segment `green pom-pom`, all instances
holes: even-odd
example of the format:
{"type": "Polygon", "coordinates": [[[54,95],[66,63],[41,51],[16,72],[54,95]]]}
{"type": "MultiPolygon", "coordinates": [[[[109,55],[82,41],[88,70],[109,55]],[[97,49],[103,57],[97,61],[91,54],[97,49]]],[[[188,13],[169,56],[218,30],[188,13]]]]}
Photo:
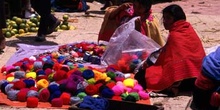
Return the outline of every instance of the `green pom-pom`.
{"type": "Polygon", "coordinates": [[[88,84],[95,84],[96,82],[97,81],[93,78],[91,78],[87,80],[88,84]]]}
{"type": "Polygon", "coordinates": [[[131,92],[133,93],[129,93],[129,95],[134,97],[136,100],[136,101],[140,100],[139,94],[135,92],[131,92]]]}
{"type": "Polygon", "coordinates": [[[114,72],[107,72],[107,76],[111,78],[111,79],[115,79],[116,75],[114,72]]]}
{"type": "Polygon", "coordinates": [[[121,95],[122,100],[125,100],[128,95],[129,94],[124,93],[122,94],[121,95]]]}
{"type": "Polygon", "coordinates": [[[88,95],[84,92],[81,92],[77,94],[77,98],[78,96],[81,100],[82,99],[86,96],[88,95]]]}

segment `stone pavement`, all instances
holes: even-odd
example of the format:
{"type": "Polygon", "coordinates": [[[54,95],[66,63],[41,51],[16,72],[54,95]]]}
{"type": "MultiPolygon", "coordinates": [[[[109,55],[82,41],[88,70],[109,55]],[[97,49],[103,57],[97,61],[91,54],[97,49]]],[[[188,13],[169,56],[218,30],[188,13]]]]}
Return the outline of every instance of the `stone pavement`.
{"type": "MultiPolygon", "coordinates": [[[[16,51],[16,47],[18,43],[22,43],[34,45],[57,45],[70,43],[80,41],[97,41],[98,33],[102,23],[103,19],[104,13],[99,10],[103,5],[95,1],[87,4],[90,6],[89,13],[87,16],[84,12],[70,13],[55,13],[56,16],[61,19],[63,14],[70,14],[70,19],[74,19],[75,22],[69,24],[77,28],[74,30],[55,32],[51,35],[47,37],[47,41],[40,43],[34,41],[34,36],[37,34],[30,34],[32,35],[10,38],[8,38],[6,44],[7,46],[4,53],[0,55],[0,66],[3,66],[7,61],[16,51]]],[[[182,6],[187,15],[187,19],[193,26],[197,32],[203,44],[205,49],[211,47],[218,45],[220,41],[220,36],[219,38],[220,32],[220,11],[218,11],[218,6],[220,6],[220,2],[217,0],[183,0],[181,1],[165,3],[161,3],[153,5],[152,9],[155,15],[161,20],[161,10],[166,6],[173,3],[178,4],[182,6]]],[[[185,110],[188,103],[191,97],[192,96],[180,96],[173,98],[163,98],[165,97],[153,98],[151,99],[152,103],[157,102],[161,102],[164,106],[166,110],[185,110]]],[[[163,28],[162,21],[160,24],[160,28],[163,36],[166,38],[168,32],[163,28]]],[[[15,109],[9,107],[3,109],[15,109]]]]}

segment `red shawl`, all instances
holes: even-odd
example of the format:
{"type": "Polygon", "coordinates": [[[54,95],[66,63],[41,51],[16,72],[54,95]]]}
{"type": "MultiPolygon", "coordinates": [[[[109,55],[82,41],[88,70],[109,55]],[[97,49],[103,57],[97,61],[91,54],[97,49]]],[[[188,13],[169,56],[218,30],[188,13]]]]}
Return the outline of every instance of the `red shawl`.
{"type": "Polygon", "coordinates": [[[205,55],[204,49],[198,36],[191,25],[191,24],[183,20],[179,21],[175,22],[172,27],[169,31],[170,31],[166,45],[164,46],[162,51],[158,59],[154,65],[146,69],[146,73],[145,75],[147,86],[148,89],[153,90],[163,90],[167,88],[173,84],[175,82],[180,81],[184,79],[191,78],[197,78],[201,70],[201,67],[202,61],[205,55]]]}

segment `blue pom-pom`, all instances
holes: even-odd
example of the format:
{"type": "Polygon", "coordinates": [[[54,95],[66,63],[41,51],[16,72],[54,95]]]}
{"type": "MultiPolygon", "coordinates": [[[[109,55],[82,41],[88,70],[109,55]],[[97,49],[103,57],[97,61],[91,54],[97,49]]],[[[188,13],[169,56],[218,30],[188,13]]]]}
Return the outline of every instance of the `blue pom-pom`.
{"type": "Polygon", "coordinates": [[[3,82],[5,83],[1,84],[1,92],[5,94],[6,94],[5,89],[5,87],[10,83],[6,82],[3,82]]]}
{"type": "Polygon", "coordinates": [[[17,71],[14,73],[14,77],[18,79],[25,78],[25,72],[23,71],[17,71]]]}
{"type": "Polygon", "coordinates": [[[57,59],[59,63],[63,62],[65,58],[65,56],[59,56],[57,59]]]}
{"type": "Polygon", "coordinates": [[[40,69],[41,70],[37,70],[36,74],[37,72],[37,76],[42,75],[46,75],[44,70],[40,69]]]}
{"type": "Polygon", "coordinates": [[[49,85],[48,88],[48,89],[52,95],[55,91],[60,91],[59,86],[54,84],[53,85],[49,85]]]}
{"type": "Polygon", "coordinates": [[[35,81],[31,79],[24,79],[23,81],[26,85],[27,88],[34,87],[35,85],[35,81]]]}
{"type": "Polygon", "coordinates": [[[94,72],[92,70],[88,69],[86,70],[84,70],[82,74],[83,78],[89,80],[87,79],[94,78],[94,72]]]}
{"type": "Polygon", "coordinates": [[[114,91],[110,89],[107,87],[105,87],[101,92],[101,96],[105,98],[112,98],[114,95],[114,91]]]}
{"type": "Polygon", "coordinates": [[[50,96],[49,101],[50,101],[55,98],[59,98],[61,95],[62,94],[61,91],[57,90],[58,91],[54,91],[50,96]]]}

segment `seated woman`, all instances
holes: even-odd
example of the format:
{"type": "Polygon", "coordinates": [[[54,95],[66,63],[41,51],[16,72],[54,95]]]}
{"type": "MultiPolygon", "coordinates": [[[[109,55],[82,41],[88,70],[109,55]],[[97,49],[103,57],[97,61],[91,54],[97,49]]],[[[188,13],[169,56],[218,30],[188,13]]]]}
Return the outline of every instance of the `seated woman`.
{"type": "Polygon", "coordinates": [[[160,34],[160,32],[158,28],[158,20],[152,14],[151,8],[152,4],[152,1],[150,0],[134,0],[133,3],[125,3],[119,6],[113,6],[108,8],[105,14],[104,20],[101,27],[99,34],[98,41],[102,40],[105,41],[109,41],[111,37],[115,31],[121,24],[125,23],[131,19],[137,16],[140,16],[140,18],[135,21],[135,25],[136,30],[147,36],[151,38],[160,45],[162,46],[164,45],[164,41],[160,34]]]}
{"type": "MultiPolygon", "coordinates": [[[[205,52],[203,48],[202,44],[197,34],[194,30],[190,23],[186,21],[186,16],[183,10],[180,6],[174,4],[170,5],[163,9],[162,13],[163,15],[163,23],[166,30],[170,30],[166,44],[160,50],[150,55],[153,56],[157,53],[159,55],[155,62],[150,65],[146,62],[139,71],[139,72],[135,74],[135,79],[137,79],[141,85],[151,91],[170,93],[167,95],[177,95],[178,91],[182,89],[186,89],[186,87],[191,90],[194,86],[195,77],[197,78],[201,70],[202,61],[205,56],[205,52]],[[188,86],[184,86],[185,83],[188,86]]],[[[150,62],[150,59],[146,60],[150,62]]]]}
{"type": "Polygon", "coordinates": [[[218,110],[218,109],[220,106],[220,67],[220,47],[218,47],[216,51],[211,53],[204,58],[202,65],[202,70],[198,78],[196,79],[195,84],[195,88],[193,94],[193,100],[191,106],[192,109],[195,110],[218,110]]]}

